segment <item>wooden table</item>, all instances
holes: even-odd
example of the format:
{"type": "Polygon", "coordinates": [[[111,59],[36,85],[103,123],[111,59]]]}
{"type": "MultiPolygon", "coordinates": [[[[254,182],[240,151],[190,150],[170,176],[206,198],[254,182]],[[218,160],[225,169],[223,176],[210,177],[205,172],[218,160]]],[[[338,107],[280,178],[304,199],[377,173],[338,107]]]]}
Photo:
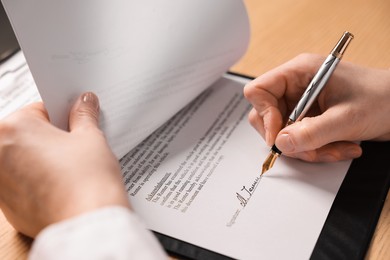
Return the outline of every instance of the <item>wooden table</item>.
{"type": "MultiPolygon", "coordinates": [[[[250,18],[252,35],[248,51],[241,61],[232,68],[233,71],[253,76],[257,76],[303,52],[309,52],[327,55],[330,50],[345,30],[352,32],[356,36],[343,59],[366,66],[382,68],[390,68],[390,1],[386,0],[319,0],[315,1],[307,0],[245,0],[250,18]]],[[[0,212],[0,259],[25,259],[31,244],[31,240],[24,237],[15,232],[0,212]]],[[[367,255],[367,259],[390,259],[390,203],[388,198],[383,209],[379,222],[367,255]]]]}

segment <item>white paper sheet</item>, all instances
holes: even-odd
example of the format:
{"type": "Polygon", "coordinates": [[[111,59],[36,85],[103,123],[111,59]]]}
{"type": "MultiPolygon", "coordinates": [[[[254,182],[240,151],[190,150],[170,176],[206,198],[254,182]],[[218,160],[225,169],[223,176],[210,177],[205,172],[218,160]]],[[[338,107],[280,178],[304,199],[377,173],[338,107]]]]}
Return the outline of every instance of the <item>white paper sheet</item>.
{"type": "Polygon", "coordinates": [[[260,178],[261,166],[269,151],[257,133],[248,123],[247,116],[250,106],[242,95],[243,83],[226,79],[222,79],[211,89],[198,98],[193,104],[182,111],[121,160],[124,179],[132,205],[147,223],[150,229],[237,259],[309,259],[340,185],[350,165],[350,161],[328,164],[307,163],[282,157],[264,177],[260,178]]]}
{"type": "Polygon", "coordinates": [[[23,52],[19,52],[6,62],[0,65],[0,119],[4,118],[11,113],[28,104],[41,100],[40,96],[35,85],[35,83],[30,72],[25,59],[22,53],[23,52]]]}
{"type": "Polygon", "coordinates": [[[54,124],[63,128],[67,128],[69,110],[75,99],[84,91],[93,91],[100,97],[102,115],[101,126],[118,158],[122,156],[217,79],[242,56],[248,43],[249,27],[245,8],[242,2],[237,0],[157,1],[138,1],[116,0],[107,1],[85,0],[54,1],[50,0],[2,0],[40,92],[54,124]]]}

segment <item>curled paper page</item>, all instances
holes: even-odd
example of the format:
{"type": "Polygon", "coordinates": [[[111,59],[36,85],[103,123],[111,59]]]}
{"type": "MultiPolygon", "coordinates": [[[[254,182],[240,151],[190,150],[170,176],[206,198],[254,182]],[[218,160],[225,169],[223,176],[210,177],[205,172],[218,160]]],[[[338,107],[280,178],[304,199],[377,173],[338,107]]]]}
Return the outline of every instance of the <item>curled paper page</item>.
{"type": "Polygon", "coordinates": [[[120,158],[132,148],[219,78],[242,56],[246,49],[249,38],[249,24],[244,4],[238,0],[158,1],[134,1],[118,0],[104,1],[86,0],[82,1],[76,0],[59,1],[45,0],[28,1],[24,0],[2,0],[17,36],[43,100],[48,110],[52,123],[66,130],[68,123],[68,113],[75,99],[83,92],[92,91],[98,95],[101,103],[101,127],[117,157],[120,158]]]}

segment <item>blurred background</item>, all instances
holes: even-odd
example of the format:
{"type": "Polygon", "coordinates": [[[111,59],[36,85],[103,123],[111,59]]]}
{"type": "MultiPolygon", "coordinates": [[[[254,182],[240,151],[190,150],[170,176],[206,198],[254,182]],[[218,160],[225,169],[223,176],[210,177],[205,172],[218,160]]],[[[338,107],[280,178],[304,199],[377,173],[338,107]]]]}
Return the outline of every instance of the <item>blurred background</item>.
{"type": "Polygon", "coordinates": [[[365,66],[380,68],[390,68],[390,0],[318,0],[314,1],[308,0],[274,0],[270,1],[260,0],[244,0],[248,10],[251,27],[251,39],[249,48],[243,59],[232,68],[233,71],[248,74],[252,76],[257,76],[281,64],[303,52],[315,53],[327,56],[344,31],[350,31],[355,37],[342,60],[353,62],[365,66]]]}

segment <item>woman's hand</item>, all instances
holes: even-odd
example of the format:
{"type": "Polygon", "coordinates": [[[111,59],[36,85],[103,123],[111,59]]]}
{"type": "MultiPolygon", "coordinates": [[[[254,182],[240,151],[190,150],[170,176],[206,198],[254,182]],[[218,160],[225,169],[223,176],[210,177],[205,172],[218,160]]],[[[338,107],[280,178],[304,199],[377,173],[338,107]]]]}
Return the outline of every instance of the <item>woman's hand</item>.
{"type": "Polygon", "coordinates": [[[276,145],[285,155],[315,162],[320,161],[324,162],[343,160],[359,157],[363,151],[355,141],[370,140],[390,140],[390,70],[384,70],[364,68],[344,61],[340,62],[333,74],[309,112],[304,119],[284,128],[288,117],[325,58],[317,55],[307,54],[302,54],[290,61],[260,76],[245,86],[244,93],[247,99],[252,103],[254,108],[248,116],[251,123],[263,137],[269,146],[276,145]]]}
{"type": "Polygon", "coordinates": [[[117,160],[111,151],[102,132],[98,129],[99,105],[97,97],[91,93],[85,93],[75,104],[70,114],[69,123],[70,132],[63,131],[50,124],[47,113],[42,103],[35,103],[17,112],[0,122],[0,206],[10,223],[19,231],[29,236],[34,237],[47,225],[108,205],[118,205],[129,207],[128,199],[123,186],[119,165],[117,160]]]}

